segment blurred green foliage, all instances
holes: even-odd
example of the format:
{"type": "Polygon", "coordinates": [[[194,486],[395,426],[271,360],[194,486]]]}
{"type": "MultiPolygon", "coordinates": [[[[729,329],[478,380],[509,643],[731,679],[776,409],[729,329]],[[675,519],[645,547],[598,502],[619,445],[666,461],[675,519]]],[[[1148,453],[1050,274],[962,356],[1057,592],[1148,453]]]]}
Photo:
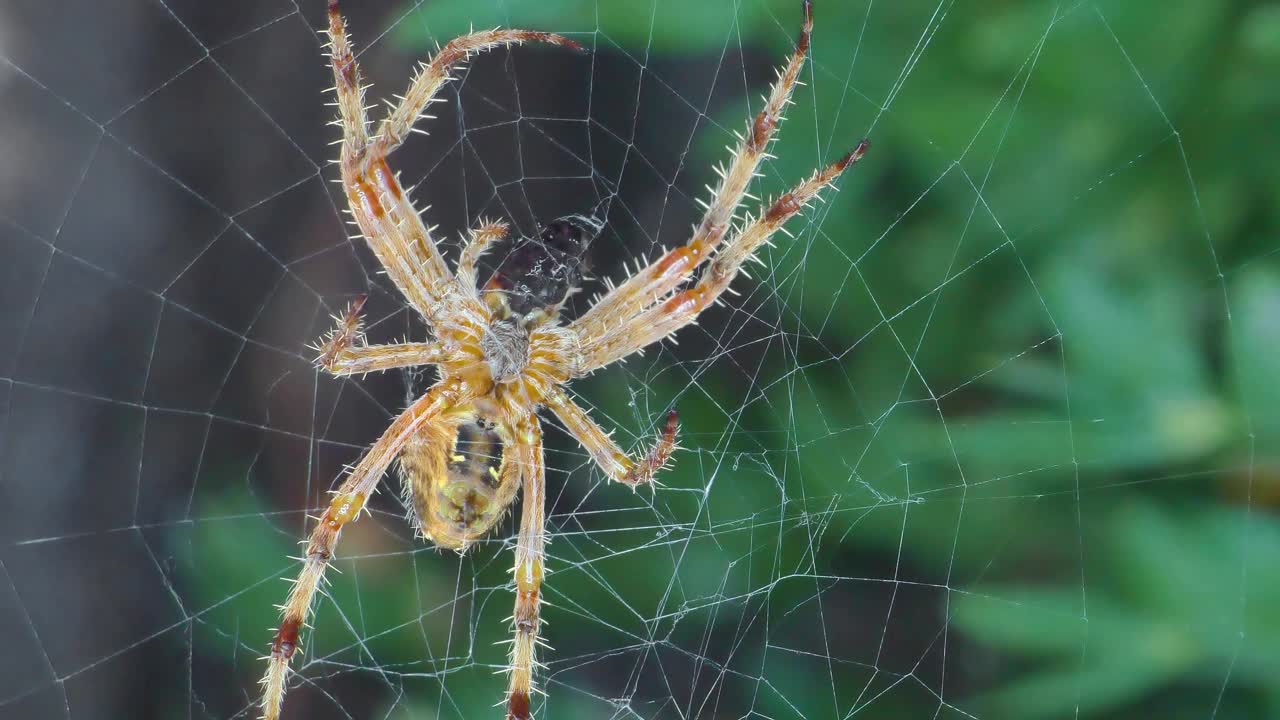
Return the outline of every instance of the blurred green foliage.
{"type": "MultiPolygon", "coordinates": [[[[696,364],[697,384],[657,363],[591,379],[578,388],[611,416],[647,421],[628,389],[659,405],[677,396],[694,451],[683,454],[653,503],[601,489],[587,500],[593,510],[556,538],[551,618],[555,670],[571,674],[576,656],[645,643],[705,654],[765,683],[726,681],[725,718],[748,706],[767,717],[836,717],[832,704],[863,717],[933,717],[937,696],[902,689],[940,681],[914,664],[947,648],[944,716],[956,708],[980,717],[1259,717],[1280,715],[1280,528],[1275,509],[1280,497],[1280,163],[1280,9],[1216,1],[981,4],[831,2],[818,4],[813,63],[781,134],[761,191],[774,194],[868,132],[874,149],[792,245],[780,243],[767,259],[780,300],[764,304],[794,343],[772,343],[748,391],[724,357],[696,364]],[[915,583],[927,596],[918,617],[867,596],[885,580],[915,583]],[[791,642],[821,656],[787,655],[791,642]],[[752,621],[759,613],[772,624],[766,635],[752,621]],[[901,646],[906,661],[876,650],[901,646]]],[[[504,637],[506,555],[497,541],[457,565],[397,540],[399,570],[376,575],[377,559],[343,560],[344,574],[317,622],[340,628],[336,606],[372,625],[321,634],[348,663],[422,669],[424,642],[437,660],[426,667],[502,662],[489,643],[504,637]]],[[[491,4],[437,0],[422,4],[394,28],[397,40],[416,51],[475,26],[528,26],[582,34],[598,52],[717,59],[725,46],[780,59],[791,45],[799,2],[688,3],[519,0],[491,4]]],[[[289,543],[239,499],[222,510],[257,528],[231,537],[215,526],[195,545],[211,599],[250,587],[224,608],[247,626],[268,625],[280,587],[258,583],[279,571],[289,543]]],[[[625,678],[569,675],[550,686],[553,717],[606,717],[582,689],[613,697],[634,686],[625,678]]],[[[715,105],[680,185],[698,189],[742,118],[741,100],[715,105]]],[[[487,708],[502,681],[483,672],[448,682],[452,702],[487,708]]],[[[639,123],[658,121],[663,108],[638,107],[639,123]]]]}

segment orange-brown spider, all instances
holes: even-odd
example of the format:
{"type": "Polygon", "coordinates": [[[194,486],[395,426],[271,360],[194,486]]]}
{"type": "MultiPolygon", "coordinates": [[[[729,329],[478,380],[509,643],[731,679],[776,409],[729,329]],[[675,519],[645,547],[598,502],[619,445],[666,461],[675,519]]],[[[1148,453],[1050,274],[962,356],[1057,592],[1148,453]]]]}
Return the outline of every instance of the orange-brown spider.
{"type": "Polygon", "coordinates": [[[437,545],[460,550],[490,531],[523,488],[523,502],[515,552],[514,643],[510,655],[507,719],[529,719],[544,567],[545,475],[539,409],[547,406],[608,477],[633,487],[648,483],[673,452],[678,419],[671,410],[656,444],[640,459],[630,457],[565,393],[564,384],[626,357],[694,322],[723,292],[754,252],[867,150],[866,141],[764,207],[759,215],[733,218],[780,123],[808,51],[813,24],[811,2],[804,1],[803,26],[796,49],[773,86],[764,107],[747,128],[692,238],[619,284],[572,324],[558,324],[559,310],[580,279],[585,246],[600,229],[600,221],[575,215],[546,225],[538,238],[521,240],[484,286],[477,285],[477,261],[489,245],[507,234],[505,224],[484,222],[472,231],[452,274],[386,160],[450,77],[449,70],[476,53],[499,46],[535,41],[576,48],[574,41],[552,33],[499,29],[472,33],[450,41],[417,73],[404,97],[369,135],[360,74],[337,2],[330,0],[328,35],[342,133],[340,168],[351,214],[389,277],[430,327],[435,341],[371,346],[364,342],[360,321],[361,299],[352,304],[320,347],[319,366],[337,376],[434,364],[440,380],[405,409],[350,471],[310,535],[301,573],[288,597],[271,648],[262,704],[265,719],[276,720],[281,710],[290,660],[299,648],[300,633],[344,525],[356,519],[390,464],[399,459],[406,503],[419,533],[437,545]],[[693,285],[684,286],[703,263],[710,263],[693,285]]]}

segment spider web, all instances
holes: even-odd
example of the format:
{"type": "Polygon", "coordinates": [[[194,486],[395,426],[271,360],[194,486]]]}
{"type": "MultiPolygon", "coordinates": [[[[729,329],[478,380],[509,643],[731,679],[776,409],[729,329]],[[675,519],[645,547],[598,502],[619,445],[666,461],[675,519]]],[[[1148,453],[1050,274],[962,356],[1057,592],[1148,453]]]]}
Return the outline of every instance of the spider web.
{"type": "MultiPolygon", "coordinates": [[[[867,136],[873,149],[834,195],[799,218],[701,324],[572,388],[627,449],[645,447],[669,405],[682,411],[681,450],[658,488],[633,492],[608,484],[573,440],[548,422],[549,601],[538,717],[713,718],[1255,716],[1278,711],[1276,577],[1274,352],[1280,340],[1274,169],[1247,139],[1259,113],[1274,112],[1275,12],[1207,3],[1100,2],[1003,4],[819,2],[812,60],[755,194],[774,195],[867,136]]],[[[388,373],[340,382],[315,371],[308,348],[350,298],[367,292],[370,341],[426,336],[360,241],[348,238],[335,178],[321,2],[27,2],[0,6],[0,226],[4,296],[0,320],[0,505],[8,510],[0,550],[0,717],[256,717],[257,679],[307,519],[423,379],[388,373]]],[[[345,9],[375,99],[402,91],[415,59],[471,26],[525,26],[565,33],[591,49],[583,55],[531,47],[475,59],[394,162],[455,259],[459,233],[480,217],[503,217],[526,235],[542,220],[601,207],[609,226],[590,252],[595,277],[569,313],[645,258],[684,240],[729,145],[790,49],[799,24],[799,2],[351,2],[345,9]]],[[[396,491],[382,492],[342,539],[328,595],[318,602],[286,703],[287,717],[499,718],[510,604],[511,520],[462,558],[413,539],[396,491]]]]}

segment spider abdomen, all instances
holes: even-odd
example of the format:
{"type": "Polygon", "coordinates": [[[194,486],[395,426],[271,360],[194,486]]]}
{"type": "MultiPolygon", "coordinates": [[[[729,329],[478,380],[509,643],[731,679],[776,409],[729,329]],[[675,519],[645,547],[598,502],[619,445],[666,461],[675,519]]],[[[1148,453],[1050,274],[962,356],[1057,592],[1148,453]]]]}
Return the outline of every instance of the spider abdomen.
{"type": "Polygon", "coordinates": [[[514,497],[518,474],[507,471],[506,443],[497,428],[479,418],[473,418],[458,424],[453,438],[437,434],[425,435],[404,449],[400,459],[405,494],[423,534],[441,547],[460,550],[488,533],[502,516],[514,497]]]}

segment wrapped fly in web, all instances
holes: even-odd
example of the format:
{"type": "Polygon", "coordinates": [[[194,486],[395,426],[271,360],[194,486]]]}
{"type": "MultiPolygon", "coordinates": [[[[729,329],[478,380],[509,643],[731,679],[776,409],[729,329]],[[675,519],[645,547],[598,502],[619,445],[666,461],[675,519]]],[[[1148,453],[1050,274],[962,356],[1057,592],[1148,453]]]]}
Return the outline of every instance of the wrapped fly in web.
{"type": "Polygon", "coordinates": [[[438,380],[399,415],[347,475],[309,537],[299,576],[285,603],[263,681],[262,715],[270,720],[280,717],[291,659],[299,650],[301,632],[343,527],[356,519],[390,466],[398,461],[405,499],[416,528],[427,542],[459,551],[489,533],[521,495],[515,554],[513,633],[505,704],[508,720],[530,719],[545,563],[545,474],[540,411],[547,408],[609,478],[634,488],[649,483],[675,450],[677,413],[669,411],[650,450],[634,457],[626,453],[566,392],[568,383],[639,351],[690,324],[726,290],[746,260],[866,152],[866,141],[738,223],[734,217],[783,117],[808,52],[813,22],[811,2],[804,2],[798,45],[770,91],[763,109],[749,123],[692,237],[619,283],[576,320],[561,325],[560,310],[582,279],[585,249],[603,227],[595,217],[570,216],[548,223],[535,238],[520,239],[486,283],[477,282],[478,263],[485,250],[508,233],[505,223],[481,222],[471,233],[452,272],[387,162],[459,63],[479,52],[504,45],[538,42],[580,49],[571,39],[545,32],[505,29],[476,32],[450,41],[415,75],[405,95],[370,134],[361,76],[337,1],[330,0],[328,32],[342,138],[339,164],[350,213],[388,276],[431,330],[432,341],[366,345],[361,329],[362,298],[354,301],[319,347],[318,365],[336,377],[418,366],[434,366],[438,380]]]}

